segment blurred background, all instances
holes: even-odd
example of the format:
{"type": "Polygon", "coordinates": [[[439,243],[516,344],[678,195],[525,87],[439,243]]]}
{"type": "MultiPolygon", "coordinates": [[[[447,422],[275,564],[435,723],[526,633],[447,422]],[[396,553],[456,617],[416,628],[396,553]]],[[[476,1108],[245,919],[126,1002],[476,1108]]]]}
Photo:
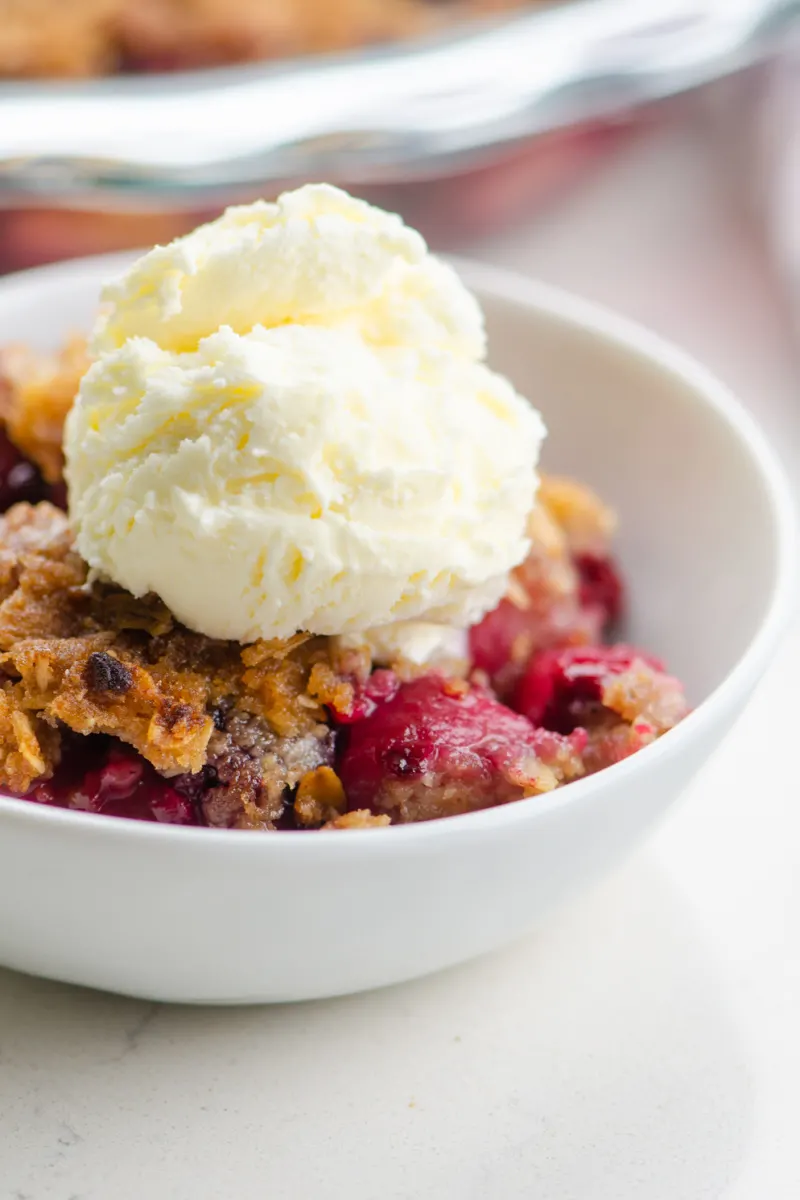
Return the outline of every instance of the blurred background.
{"type": "Polygon", "coordinates": [[[10,271],[71,257],[168,241],[230,203],[267,195],[305,180],[329,179],[405,216],[434,246],[524,270],[611,303],[688,344],[752,400],[776,440],[789,452],[795,439],[794,294],[800,291],[800,95],[796,86],[800,0],[4,0],[0,0],[0,271],[10,271]]]}
{"type": "Polygon", "coordinates": [[[310,179],[331,179],[400,212],[438,245],[461,245],[529,220],[576,188],[634,139],[648,135],[681,101],[696,121],[720,120],[720,134],[758,154],[770,133],[762,119],[771,81],[786,63],[800,0],[357,0],[0,0],[0,264],[9,270],[76,255],[165,241],[229,204],[310,179]]]}

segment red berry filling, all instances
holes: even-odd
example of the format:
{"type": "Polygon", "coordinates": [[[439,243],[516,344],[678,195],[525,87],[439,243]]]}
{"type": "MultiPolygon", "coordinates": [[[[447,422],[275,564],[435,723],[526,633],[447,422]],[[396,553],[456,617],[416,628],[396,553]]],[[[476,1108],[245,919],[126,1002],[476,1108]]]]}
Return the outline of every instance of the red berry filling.
{"type": "Polygon", "coordinates": [[[485,673],[493,681],[510,665],[526,661],[531,651],[531,622],[529,612],[517,606],[507,599],[503,599],[497,607],[483,618],[481,622],[469,631],[469,644],[472,663],[475,668],[485,673]]]}
{"type": "Polygon", "coordinates": [[[133,750],[119,743],[99,737],[72,740],[54,779],[37,785],[25,798],[38,803],[81,811],[170,824],[196,825],[201,823],[196,806],[165,779],[158,775],[152,766],[133,750]]]}
{"type": "Polygon", "coordinates": [[[597,609],[602,615],[603,626],[616,624],[622,618],[624,605],[624,590],[617,566],[611,558],[586,553],[578,555],[574,561],[580,578],[579,591],[580,605],[585,609],[597,609]]]}
{"type": "MultiPolygon", "coordinates": [[[[624,588],[616,565],[608,553],[583,551],[573,554],[560,532],[554,545],[534,545],[527,559],[514,573],[508,596],[469,633],[472,667],[483,672],[501,699],[508,700],[514,693],[531,654],[553,647],[600,643],[605,632],[621,618],[624,607],[624,588]]],[[[553,525],[544,524],[540,531],[543,537],[552,536],[553,525]]]]}
{"type": "Polygon", "coordinates": [[[66,485],[63,481],[50,485],[44,480],[37,466],[20,453],[8,436],[4,429],[0,426],[0,512],[6,512],[12,505],[23,502],[34,504],[46,499],[60,509],[67,510],[67,496],[66,485]]]}
{"type": "Polygon", "coordinates": [[[396,823],[423,820],[476,810],[541,792],[580,773],[575,745],[555,734],[534,728],[523,718],[498,702],[486,689],[427,675],[402,685],[394,697],[376,709],[371,716],[350,726],[339,750],[337,769],[347,794],[349,809],[368,809],[389,814],[396,823]]]}
{"type": "Polygon", "coordinates": [[[662,673],[664,668],[660,661],[631,647],[622,644],[613,646],[580,646],[543,651],[533,656],[528,665],[517,692],[515,706],[533,724],[567,734],[590,723],[604,703],[605,691],[610,679],[642,665],[653,672],[662,673]]]}
{"type": "Polygon", "coordinates": [[[4,430],[0,429],[0,511],[5,511],[15,503],[26,501],[32,503],[48,498],[49,490],[38,469],[19,452],[10,440],[4,430]]]}
{"type": "Polygon", "coordinates": [[[505,599],[469,632],[470,652],[473,667],[485,673],[497,693],[506,700],[511,695],[532,653],[550,646],[560,646],[599,641],[605,621],[603,611],[596,606],[582,608],[569,602],[553,604],[545,615],[519,607],[509,599],[505,599]]]}

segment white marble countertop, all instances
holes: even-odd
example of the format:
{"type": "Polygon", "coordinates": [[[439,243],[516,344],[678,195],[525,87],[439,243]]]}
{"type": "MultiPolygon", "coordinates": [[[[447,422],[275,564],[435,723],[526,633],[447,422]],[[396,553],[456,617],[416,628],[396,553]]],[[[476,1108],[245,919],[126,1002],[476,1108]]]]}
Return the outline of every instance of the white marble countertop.
{"type": "MultiPolygon", "coordinates": [[[[192,1010],[143,1004],[0,972],[0,1200],[488,1200],[795,1200],[800,1193],[797,1122],[800,1099],[800,791],[785,748],[795,744],[800,641],[798,628],[732,737],[661,831],[620,873],[532,938],[493,957],[408,986],[333,1002],[244,1010],[192,1010]]],[[[800,403],[789,336],[758,238],[741,214],[698,129],[687,123],[664,131],[630,149],[587,188],[534,227],[485,242],[476,252],[615,304],[692,348],[743,394],[793,464],[800,467],[800,403]]]]}

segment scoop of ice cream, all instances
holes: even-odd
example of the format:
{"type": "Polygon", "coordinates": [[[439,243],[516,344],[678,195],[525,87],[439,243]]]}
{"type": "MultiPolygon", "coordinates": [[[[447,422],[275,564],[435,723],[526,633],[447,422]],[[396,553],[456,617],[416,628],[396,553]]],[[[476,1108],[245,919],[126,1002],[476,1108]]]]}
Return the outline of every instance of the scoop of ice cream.
{"type": "Polygon", "coordinates": [[[500,600],[510,571],[527,553],[526,526],[537,483],[535,467],[545,430],[538,415],[508,382],[485,367],[480,309],[455,275],[429,255],[421,239],[393,218],[330,188],[305,188],[272,204],[240,209],[164,249],[153,250],[106,292],[107,309],[95,337],[100,355],[83,380],[65,435],[71,510],[79,550],[91,567],[137,595],[155,591],[186,626],[213,637],[247,641],[306,632],[367,635],[378,648],[413,644],[414,655],[433,658],[444,643],[500,600]]]}
{"type": "Polygon", "coordinates": [[[167,350],[195,350],[200,339],[225,325],[243,334],[259,324],[267,328],[289,323],[355,330],[374,347],[405,345],[481,358],[486,347],[480,307],[449,266],[428,253],[424,240],[402,220],[328,185],[309,185],[281,196],[276,203],[259,202],[229,209],[223,216],[164,247],[155,247],[102,293],[107,308],[94,334],[95,353],[121,346],[131,336],[147,336],[167,350]]]}
{"type": "Polygon", "coordinates": [[[70,419],[67,442],[71,505],[80,551],[88,563],[135,594],[155,591],[183,623],[209,636],[246,640],[288,636],[300,629],[328,635],[359,631],[413,619],[464,627],[497,602],[505,587],[507,571],[526,554],[525,516],[532,506],[541,425],[525,401],[485,366],[449,356],[426,357],[411,348],[377,354],[353,332],[289,325],[240,335],[226,328],[201,341],[197,351],[180,354],[162,349],[147,339],[133,339],[91,366],[70,419]]]}

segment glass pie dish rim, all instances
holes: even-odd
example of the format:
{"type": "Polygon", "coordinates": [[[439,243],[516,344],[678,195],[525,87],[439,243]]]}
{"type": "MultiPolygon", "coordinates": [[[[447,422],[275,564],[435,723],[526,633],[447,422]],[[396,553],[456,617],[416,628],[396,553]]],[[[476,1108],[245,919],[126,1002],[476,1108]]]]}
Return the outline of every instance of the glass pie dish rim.
{"type": "Polygon", "coordinates": [[[773,52],[800,22],[800,0],[650,0],[644,13],[639,0],[575,0],[567,4],[467,26],[457,34],[340,55],[154,76],[130,76],[80,82],[10,83],[0,84],[0,207],[21,202],[134,208],[188,206],[243,195],[266,183],[304,178],[335,178],[357,185],[428,179],[454,174],[532,137],[604,120],[729,75],[773,52]]]}

